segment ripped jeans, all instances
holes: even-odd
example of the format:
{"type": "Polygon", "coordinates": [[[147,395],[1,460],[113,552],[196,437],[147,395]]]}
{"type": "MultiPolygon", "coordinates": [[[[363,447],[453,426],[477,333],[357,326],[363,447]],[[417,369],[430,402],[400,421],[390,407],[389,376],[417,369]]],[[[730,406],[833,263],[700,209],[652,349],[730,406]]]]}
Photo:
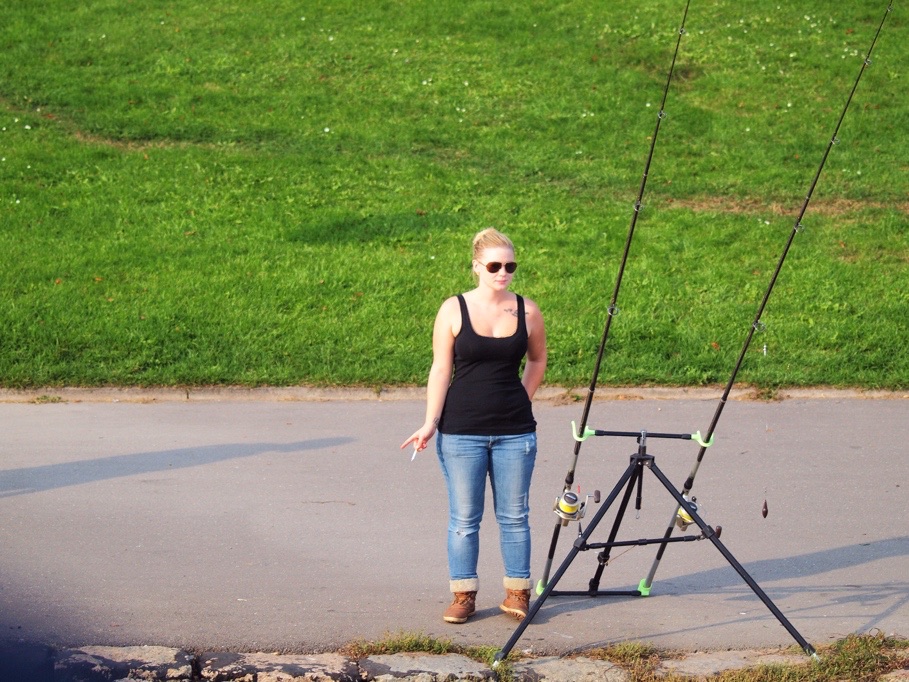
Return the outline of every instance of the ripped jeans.
{"type": "Polygon", "coordinates": [[[500,533],[500,544],[506,578],[530,578],[529,490],[537,451],[536,433],[504,436],[456,435],[437,433],[437,453],[447,486],[449,499],[448,552],[450,580],[478,578],[479,532],[484,509],[486,478],[488,474],[491,483],[495,514],[500,533]]]}

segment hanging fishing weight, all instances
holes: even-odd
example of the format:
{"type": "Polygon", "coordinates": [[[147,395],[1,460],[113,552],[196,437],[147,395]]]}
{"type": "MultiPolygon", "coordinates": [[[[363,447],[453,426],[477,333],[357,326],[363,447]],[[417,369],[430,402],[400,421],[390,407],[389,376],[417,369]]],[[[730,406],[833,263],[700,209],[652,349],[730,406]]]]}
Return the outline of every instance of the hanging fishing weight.
{"type": "Polygon", "coordinates": [[[556,499],[552,510],[563,520],[561,525],[566,525],[571,521],[578,521],[583,518],[586,512],[586,506],[592,496],[595,503],[600,503],[600,491],[596,489],[592,495],[587,495],[583,503],[577,494],[571,491],[566,491],[556,499]]]}

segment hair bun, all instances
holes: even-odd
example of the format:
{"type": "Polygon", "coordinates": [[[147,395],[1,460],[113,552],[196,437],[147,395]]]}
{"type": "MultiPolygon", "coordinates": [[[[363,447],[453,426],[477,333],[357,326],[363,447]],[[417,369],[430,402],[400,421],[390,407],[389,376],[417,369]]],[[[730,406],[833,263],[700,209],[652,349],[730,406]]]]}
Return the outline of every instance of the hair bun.
{"type": "Polygon", "coordinates": [[[514,246],[511,240],[504,234],[491,226],[482,230],[475,235],[473,239],[473,256],[475,260],[484,249],[502,247],[510,249],[514,252],[514,246]]]}

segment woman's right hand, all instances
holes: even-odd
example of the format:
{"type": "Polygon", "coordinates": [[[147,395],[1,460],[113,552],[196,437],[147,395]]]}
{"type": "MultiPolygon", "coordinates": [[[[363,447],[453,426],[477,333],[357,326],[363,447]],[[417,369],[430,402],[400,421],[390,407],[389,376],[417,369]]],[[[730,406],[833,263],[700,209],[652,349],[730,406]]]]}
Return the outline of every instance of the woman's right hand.
{"type": "Polygon", "coordinates": [[[429,441],[435,433],[437,427],[433,424],[425,424],[401,444],[401,450],[412,444],[415,451],[419,452],[425,450],[429,441]]]}

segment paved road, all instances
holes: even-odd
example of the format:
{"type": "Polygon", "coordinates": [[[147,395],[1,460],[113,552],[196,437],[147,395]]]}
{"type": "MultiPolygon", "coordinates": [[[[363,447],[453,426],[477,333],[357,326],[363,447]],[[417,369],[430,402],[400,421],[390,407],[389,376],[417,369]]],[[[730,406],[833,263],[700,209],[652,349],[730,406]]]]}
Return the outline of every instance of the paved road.
{"type": "MultiPolygon", "coordinates": [[[[208,649],[321,651],[359,638],[374,639],[398,632],[421,632],[466,644],[505,644],[516,624],[500,613],[501,570],[494,519],[489,515],[482,533],[479,615],[464,626],[445,625],[440,616],[449,599],[445,555],[446,502],[439,468],[431,449],[412,460],[397,448],[423,418],[419,399],[301,401],[235,400],[210,401],[0,403],[0,637],[64,644],[152,644],[208,649]]],[[[722,540],[803,636],[817,646],[850,633],[877,629],[909,636],[909,400],[836,398],[729,402],[694,486],[708,523],[723,526],[722,540]]],[[[670,545],[649,598],[550,597],[516,647],[556,653],[630,638],[668,648],[746,648],[792,644],[792,638],[714,547],[707,541],[670,545]]],[[[569,423],[581,415],[581,404],[537,403],[540,450],[532,491],[534,571],[541,572],[556,517],[550,511],[569,464],[573,445],[569,423]]],[[[706,431],[719,395],[595,401],[589,426],[603,429],[660,432],[706,431]]],[[[584,492],[612,490],[636,446],[633,439],[593,438],[583,445],[576,481],[584,492]]],[[[624,517],[619,539],[659,537],[675,507],[667,491],[648,473],[643,486],[643,508],[624,517]]],[[[615,549],[601,588],[633,589],[649,570],[656,548],[615,549]]],[[[698,450],[690,441],[650,440],[649,452],[672,481],[682,484],[698,450]]],[[[595,552],[582,552],[570,566],[559,587],[584,590],[596,566],[595,552]]],[[[577,528],[573,524],[560,537],[556,567],[568,553],[577,528]]],[[[590,539],[603,542],[611,524],[611,512],[590,539]]]]}

